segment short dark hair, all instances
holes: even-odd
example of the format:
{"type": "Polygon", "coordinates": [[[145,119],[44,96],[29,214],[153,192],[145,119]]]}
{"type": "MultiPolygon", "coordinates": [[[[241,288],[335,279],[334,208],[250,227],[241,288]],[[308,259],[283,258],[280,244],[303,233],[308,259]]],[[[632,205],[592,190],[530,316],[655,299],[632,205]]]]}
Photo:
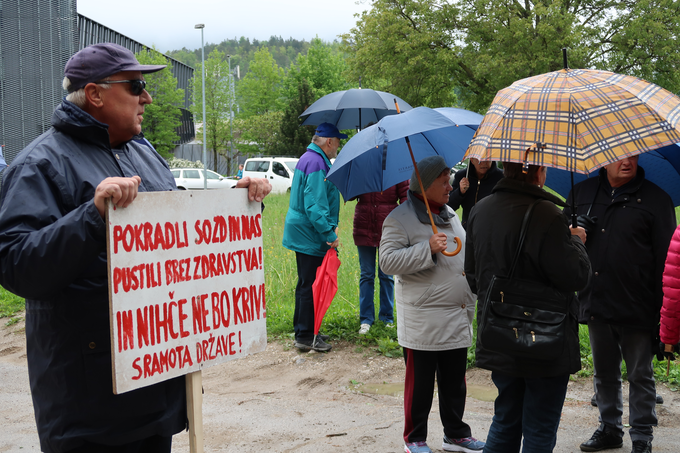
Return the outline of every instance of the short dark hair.
{"type": "Polygon", "coordinates": [[[538,181],[538,173],[542,166],[534,165],[529,165],[528,170],[525,174],[523,168],[523,164],[519,163],[511,162],[503,162],[503,167],[504,177],[510,179],[530,183],[532,184],[538,181]]]}

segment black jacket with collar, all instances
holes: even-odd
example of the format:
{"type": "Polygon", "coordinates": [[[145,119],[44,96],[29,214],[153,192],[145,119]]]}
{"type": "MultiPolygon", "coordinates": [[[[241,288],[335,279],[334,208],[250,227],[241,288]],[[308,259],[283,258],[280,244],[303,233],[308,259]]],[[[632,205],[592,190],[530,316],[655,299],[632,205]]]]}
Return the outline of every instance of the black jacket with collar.
{"type": "Polygon", "coordinates": [[[577,215],[588,214],[597,217],[596,225],[588,235],[586,245],[592,265],[593,278],[586,288],[579,293],[580,305],[579,321],[583,323],[594,321],[652,330],[657,329],[663,297],[662,288],[662,276],[669,243],[676,226],[675,211],[670,197],[660,188],[646,179],[644,170],[639,166],[636,177],[624,186],[612,190],[605,169],[601,169],[598,177],[588,179],[576,185],[567,200],[566,214],[571,214],[571,198],[575,201],[577,215]]]}
{"type": "MultiPolygon", "coordinates": [[[[524,280],[533,280],[565,292],[574,292],[585,287],[590,273],[590,265],[585,247],[579,238],[571,235],[566,219],[556,204],[563,205],[562,201],[537,186],[510,179],[504,178],[495,187],[492,194],[479,202],[471,214],[467,230],[465,265],[466,277],[471,288],[478,296],[478,318],[484,309],[483,304],[492,275],[506,276],[509,272],[516,250],[522,221],[530,204],[539,198],[547,201],[536,204],[527,231],[527,235],[514,276],[524,280]]],[[[554,361],[520,360],[484,348],[477,341],[476,358],[479,367],[515,376],[547,377],[574,373],[580,369],[580,357],[578,341],[577,298],[573,297],[571,306],[565,351],[556,351],[554,361]]]]}
{"type": "Polygon", "coordinates": [[[503,177],[503,171],[497,167],[496,162],[492,162],[491,166],[482,179],[478,178],[475,167],[469,163],[469,172],[467,168],[457,171],[452,184],[453,189],[449,196],[449,200],[447,204],[456,212],[462,205],[463,210],[461,223],[464,228],[467,228],[467,222],[471,211],[475,204],[487,196],[491,194],[494,187],[503,177]],[[460,190],[460,182],[464,177],[468,177],[470,188],[463,194],[460,190]]]}

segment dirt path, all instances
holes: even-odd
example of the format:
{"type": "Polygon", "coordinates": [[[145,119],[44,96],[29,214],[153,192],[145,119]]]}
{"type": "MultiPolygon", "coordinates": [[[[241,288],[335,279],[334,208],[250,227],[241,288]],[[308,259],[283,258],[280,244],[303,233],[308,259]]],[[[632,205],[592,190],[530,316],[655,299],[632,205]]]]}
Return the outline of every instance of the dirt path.
{"type": "MultiPolygon", "coordinates": [[[[333,341],[334,349],[329,354],[300,353],[289,344],[270,343],[264,352],[204,371],[204,403],[203,407],[205,452],[340,452],[353,451],[402,453],[403,401],[401,394],[404,368],[403,359],[390,359],[348,343],[333,341]]],[[[0,328],[0,422],[3,428],[0,432],[0,452],[39,452],[26,368],[25,345],[22,322],[13,326],[0,328]]],[[[555,453],[580,452],[578,445],[591,435],[597,424],[597,410],[589,405],[593,386],[588,378],[570,382],[555,453]]],[[[492,419],[494,389],[487,371],[474,369],[468,372],[468,396],[465,419],[472,427],[475,438],[485,439],[492,419]]],[[[665,404],[657,407],[659,426],[655,431],[654,452],[680,452],[680,395],[660,385],[657,390],[665,398],[665,404]]],[[[429,442],[434,451],[441,451],[441,428],[436,401],[430,417],[429,442]]],[[[188,452],[188,434],[182,433],[174,437],[173,452],[188,452]]],[[[631,452],[630,438],[626,435],[623,448],[612,452],[631,452]]]]}

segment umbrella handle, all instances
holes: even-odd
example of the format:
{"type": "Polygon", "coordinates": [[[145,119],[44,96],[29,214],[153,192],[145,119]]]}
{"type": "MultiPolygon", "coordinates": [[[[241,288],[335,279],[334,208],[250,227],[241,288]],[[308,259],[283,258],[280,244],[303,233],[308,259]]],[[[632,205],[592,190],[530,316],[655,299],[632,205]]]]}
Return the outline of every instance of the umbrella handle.
{"type": "MultiPolygon", "coordinates": [[[[454,237],[454,241],[456,242],[457,246],[453,252],[449,252],[445,250],[441,252],[444,256],[451,257],[457,255],[461,251],[462,247],[462,240],[458,237],[454,237]]],[[[428,215],[429,215],[434,235],[435,234],[439,233],[433,221],[431,213],[427,204],[427,199],[428,198],[424,197],[427,209],[428,215]]]]}
{"type": "Polygon", "coordinates": [[[454,237],[454,241],[456,242],[457,246],[456,250],[452,252],[449,252],[445,250],[441,252],[444,256],[449,256],[449,257],[457,255],[461,250],[462,248],[462,242],[460,238],[456,237],[454,237]]]}
{"type": "MultiPolygon", "coordinates": [[[[405,138],[410,154],[414,168],[417,179],[429,218],[432,226],[433,234],[437,234],[438,232],[432,216],[429,204],[419,172],[415,159],[411,146],[410,141],[408,135],[405,138]]],[[[453,237],[457,244],[457,249],[453,252],[448,252],[445,250],[440,253],[446,256],[453,256],[457,255],[460,251],[462,247],[462,243],[459,237],[453,237]]],[[[396,99],[395,102],[396,105],[396,99]]]]}

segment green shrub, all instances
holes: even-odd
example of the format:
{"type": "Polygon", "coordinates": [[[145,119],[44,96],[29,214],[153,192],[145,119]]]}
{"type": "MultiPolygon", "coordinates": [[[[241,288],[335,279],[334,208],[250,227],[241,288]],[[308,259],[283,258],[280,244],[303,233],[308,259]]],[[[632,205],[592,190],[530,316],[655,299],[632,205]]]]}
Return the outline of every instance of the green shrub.
{"type": "Polygon", "coordinates": [[[25,309],[25,303],[24,299],[16,295],[1,287],[0,288],[0,318],[10,318],[10,320],[5,324],[10,325],[18,322],[21,318],[16,316],[17,313],[25,309]]]}
{"type": "Polygon", "coordinates": [[[200,168],[200,169],[204,168],[204,164],[200,160],[194,161],[189,161],[189,160],[172,157],[172,158],[168,160],[168,164],[170,168],[200,168]]]}

